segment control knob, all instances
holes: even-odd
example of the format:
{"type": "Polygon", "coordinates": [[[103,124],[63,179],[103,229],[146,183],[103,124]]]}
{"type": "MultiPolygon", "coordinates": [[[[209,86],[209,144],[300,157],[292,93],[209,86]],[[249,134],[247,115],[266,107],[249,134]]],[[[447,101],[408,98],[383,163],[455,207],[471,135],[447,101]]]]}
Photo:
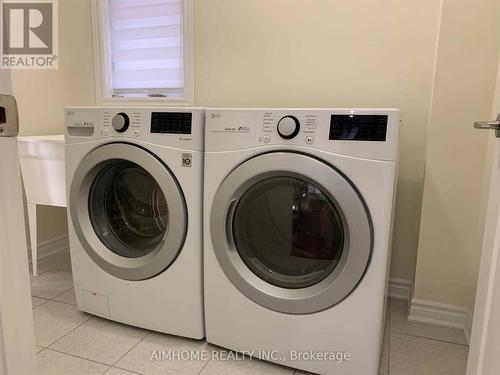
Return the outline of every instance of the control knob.
{"type": "Polygon", "coordinates": [[[278,133],[282,138],[287,139],[291,139],[295,137],[299,133],[300,129],[300,123],[298,119],[293,116],[289,115],[281,118],[277,125],[277,129],[278,133]]]}
{"type": "Polygon", "coordinates": [[[115,130],[120,133],[124,132],[128,129],[130,122],[129,118],[127,114],[122,112],[115,115],[112,120],[112,125],[115,130]]]}

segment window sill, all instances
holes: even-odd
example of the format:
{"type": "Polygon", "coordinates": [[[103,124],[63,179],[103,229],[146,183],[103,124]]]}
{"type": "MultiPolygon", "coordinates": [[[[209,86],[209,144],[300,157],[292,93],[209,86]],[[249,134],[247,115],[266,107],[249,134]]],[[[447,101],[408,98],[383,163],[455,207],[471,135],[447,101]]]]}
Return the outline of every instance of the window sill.
{"type": "Polygon", "coordinates": [[[115,97],[97,98],[97,105],[108,106],[146,106],[153,107],[168,106],[172,107],[177,106],[192,106],[193,102],[184,97],[125,97],[115,97]]]}

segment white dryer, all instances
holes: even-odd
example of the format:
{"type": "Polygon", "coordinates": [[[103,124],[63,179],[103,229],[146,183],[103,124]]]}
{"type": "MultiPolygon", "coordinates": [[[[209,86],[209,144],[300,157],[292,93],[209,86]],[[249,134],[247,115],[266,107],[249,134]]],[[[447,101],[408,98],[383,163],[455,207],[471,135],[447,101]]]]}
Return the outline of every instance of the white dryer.
{"type": "Polygon", "coordinates": [[[212,109],[207,111],[205,147],[204,242],[205,317],[207,340],[214,344],[288,366],[322,374],[377,375],[383,334],[392,210],[395,188],[399,118],[399,111],[391,109],[212,109]]]}
{"type": "Polygon", "coordinates": [[[200,339],[204,337],[202,266],[202,211],[203,155],[205,110],[189,108],[94,108],[66,108],[66,179],[68,205],[70,249],[77,304],[80,310],[120,322],[161,332],[200,339]]]}

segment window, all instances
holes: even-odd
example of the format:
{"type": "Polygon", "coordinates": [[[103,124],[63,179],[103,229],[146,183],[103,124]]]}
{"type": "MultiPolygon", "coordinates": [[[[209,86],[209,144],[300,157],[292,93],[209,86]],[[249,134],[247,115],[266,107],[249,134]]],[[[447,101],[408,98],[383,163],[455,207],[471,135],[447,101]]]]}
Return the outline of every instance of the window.
{"type": "Polygon", "coordinates": [[[193,94],[193,65],[192,0],[93,0],[93,21],[95,56],[96,61],[97,99],[100,104],[126,103],[135,104],[192,104],[193,94]]]}

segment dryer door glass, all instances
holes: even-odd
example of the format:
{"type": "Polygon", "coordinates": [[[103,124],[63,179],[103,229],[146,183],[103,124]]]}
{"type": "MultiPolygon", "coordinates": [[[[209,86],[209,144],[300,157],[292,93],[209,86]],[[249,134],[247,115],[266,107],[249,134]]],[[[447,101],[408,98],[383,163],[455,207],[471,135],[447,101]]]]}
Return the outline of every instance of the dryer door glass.
{"type": "Polygon", "coordinates": [[[168,228],[168,209],[166,201],[160,186],[150,174],[137,164],[124,160],[111,163],[98,174],[91,187],[89,197],[89,210],[90,220],[97,235],[104,245],[116,254],[124,257],[133,258],[141,257],[153,251],[161,242],[168,228]]]}
{"type": "Polygon", "coordinates": [[[210,207],[210,238],[217,261],[227,277],[239,291],[252,300],[266,308],[285,313],[306,314],[329,308],[346,298],[357,286],[369,265],[372,250],[373,236],[370,214],[360,194],[352,183],[334,167],[313,157],[292,152],[271,152],[256,156],[242,163],[228,174],[217,191],[210,207]]]}
{"type": "Polygon", "coordinates": [[[344,246],[344,230],[340,214],[334,204],[320,188],[309,182],[295,177],[272,177],[260,181],[251,187],[244,193],[236,207],[233,218],[233,234],[236,248],[245,264],[259,277],[274,285],[287,288],[303,288],[316,284],[330,274],[339,262],[344,246]]]}

